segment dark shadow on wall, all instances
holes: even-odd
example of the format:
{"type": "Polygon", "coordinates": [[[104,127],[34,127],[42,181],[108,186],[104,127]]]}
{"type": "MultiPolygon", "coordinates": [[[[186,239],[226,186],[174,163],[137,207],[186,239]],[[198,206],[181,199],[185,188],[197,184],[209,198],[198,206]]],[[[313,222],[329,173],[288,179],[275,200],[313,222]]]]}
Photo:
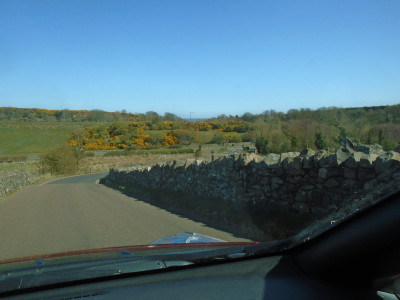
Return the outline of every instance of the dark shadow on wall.
{"type": "Polygon", "coordinates": [[[294,235],[307,226],[311,221],[309,216],[298,213],[288,212],[281,209],[277,206],[262,206],[251,203],[234,203],[227,201],[194,195],[183,194],[176,192],[149,189],[139,186],[130,184],[128,185],[118,184],[105,177],[100,182],[100,183],[117,190],[128,196],[144,202],[149,203],[179,216],[188,218],[194,221],[201,222],[210,227],[228,232],[239,238],[246,238],[251,240],[264,241],[275,240],[285,238],[294,235]]]}

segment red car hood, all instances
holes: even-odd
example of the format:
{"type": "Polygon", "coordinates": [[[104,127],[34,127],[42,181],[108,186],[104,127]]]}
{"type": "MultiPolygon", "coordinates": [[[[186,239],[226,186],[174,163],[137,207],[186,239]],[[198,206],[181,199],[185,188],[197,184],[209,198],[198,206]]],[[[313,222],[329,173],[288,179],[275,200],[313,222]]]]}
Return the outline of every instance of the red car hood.
{"type": "Polygon", "coordinates": [[[111,247],[90,249],[73,251],[62,252],[22,257],[0,260],[0,267],[8,264],[28,262],[43,260],[49,261],[59,258],[70,258],[74,261],[95,258],[106,258],[119,257],[125,255],[134,254],[149,255],[154,253],[171,252],[175,249],[177,252],[185,249],[190,250],[210,248],[215,248],[235,246],[246,246],[257,245],[261,242],[214,242],[210,243],[196,243],[174,244],[158,244],[111,247]],[[168,251],[161,251],[164,249],[168,251]]]}

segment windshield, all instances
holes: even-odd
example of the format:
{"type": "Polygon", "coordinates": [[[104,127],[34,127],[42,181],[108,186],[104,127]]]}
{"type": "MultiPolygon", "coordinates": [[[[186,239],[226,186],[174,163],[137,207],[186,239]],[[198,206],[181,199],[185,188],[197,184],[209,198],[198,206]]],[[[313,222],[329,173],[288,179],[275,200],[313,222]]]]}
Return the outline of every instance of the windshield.
{"type": "Polygon", "coordinates": [[[108,252],[134,253],[139,249],[162,249],[163,254],[177,253],[183,244],[197,244],[196,252],[211,246],[239,250],[261,243],[277,252],[308,240],[397,191],[400,184],[400,76],[400,38],[398,34],[400,5],[399,1],[300,1],[39,1],[3,0],[0,4],[0,212],[0,264],[5,267],[31,256],[34,262],[47,263],[46,258],[63,257],[63,262],[81,254],[108,252]]]}

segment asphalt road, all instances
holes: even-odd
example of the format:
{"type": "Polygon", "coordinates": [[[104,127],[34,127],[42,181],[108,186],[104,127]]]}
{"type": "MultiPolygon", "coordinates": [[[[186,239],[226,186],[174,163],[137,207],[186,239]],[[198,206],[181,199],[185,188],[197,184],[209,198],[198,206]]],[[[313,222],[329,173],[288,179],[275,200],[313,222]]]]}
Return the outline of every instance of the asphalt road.
{"type": "Polygon", "coordinates": [[[203,224],[170,213],[164,210],[146,203],[124,195],[112,189],[96,183],[99,178],[103,177],[106,173],[77,176],[61,179],[43,184],[26,187],[8,198],[0,202],[0,260],[11,258],[60,252],[117,246],[140,245],[148,244],[161,237],[178,234],[184,232],[195,232],[211,236],[228,241],[246,241],[225,232],[208,227],[203,224]]]}

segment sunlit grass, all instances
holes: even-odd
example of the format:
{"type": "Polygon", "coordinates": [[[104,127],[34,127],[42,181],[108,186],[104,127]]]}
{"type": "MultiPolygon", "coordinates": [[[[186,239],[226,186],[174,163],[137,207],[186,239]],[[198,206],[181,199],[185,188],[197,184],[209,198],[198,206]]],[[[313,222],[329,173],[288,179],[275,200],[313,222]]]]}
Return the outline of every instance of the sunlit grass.
{"type": "Polygon", "coordinates": [[[7,172],[22,170],[27,171],[33,173],[38,173],[38,162],[36,161],[29,161],[25,162],[21,162],[5,163],[0,163],[0,173],[7,172]]]}
{"type": "Polygon", "coordinates": [[[15,154],[42,153],[54,147],[65,143],[70,136],[74,129],[75,128],[50,128],[52,127],[44,128],[12,128],[0,127],[0,154],[4,155],[15,154]]]}
{"type": "MultiPolygon", "coordinates": [[[[82,128],[89,126],[96,126],[100,123],[84,122],[0,122],[0,155],[30,154],[33,153],[43,153],[53,148],[61,145],[67,142],[73,132],[82,128]]],[[[164,136],[170,130],[145,130],[145,134],[150,135],[155,148],[163,140],[164,136]]],[[[202,145],[212,143],[215,133],[212,131],[200,131],[198,132],[202,145]]],[[[243,134],[222,133],[225,136],[242,136],[243,134]]],[[[195,144],[188,146],[196,148],[195,144]]],[[[105,125],[110,123],[101,123],[105,125]]]]}

